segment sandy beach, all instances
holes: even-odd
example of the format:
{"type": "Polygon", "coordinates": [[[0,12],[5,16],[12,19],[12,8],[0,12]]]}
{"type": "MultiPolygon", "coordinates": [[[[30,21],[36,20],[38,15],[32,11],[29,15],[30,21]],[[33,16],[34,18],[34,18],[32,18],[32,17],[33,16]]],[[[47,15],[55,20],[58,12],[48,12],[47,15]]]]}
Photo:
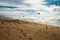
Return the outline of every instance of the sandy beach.
{"type": "Polygon", "coordinates": [[[43,24],[39,24],[31,22],[24,21],[20,20],[10,20],[4,19],[0,19],[0,40],[60,40],[60,27],[48,25],[43,24]]]}

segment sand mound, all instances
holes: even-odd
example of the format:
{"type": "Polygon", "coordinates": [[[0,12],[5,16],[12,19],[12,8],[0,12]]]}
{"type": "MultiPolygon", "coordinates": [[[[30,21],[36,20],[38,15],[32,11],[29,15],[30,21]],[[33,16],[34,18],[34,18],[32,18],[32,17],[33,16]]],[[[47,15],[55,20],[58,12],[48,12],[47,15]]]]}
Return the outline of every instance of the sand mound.
{"type": "Polygon", "coordinates": [[[17,20],[4,20],[0,19],[0,40],[60,40],[60,28],[58,27],[48,25],[42,24],[40,24],[29,22],[24,21],[20,20],[21,21],[17,20]]]}

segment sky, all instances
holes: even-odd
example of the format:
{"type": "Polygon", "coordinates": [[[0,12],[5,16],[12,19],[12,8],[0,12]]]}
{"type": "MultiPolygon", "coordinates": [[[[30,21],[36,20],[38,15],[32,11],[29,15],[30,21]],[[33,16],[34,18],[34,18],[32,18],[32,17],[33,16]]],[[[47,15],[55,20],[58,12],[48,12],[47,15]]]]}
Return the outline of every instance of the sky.
{"type": "Polygon", "coordinates": [[[0,0],[0,16],[13,18],[14,19],[27,20],[29,20],[38,21],[38,22],[43,20],[43,21],[47,22],[45,21],[48,20],[60,19],[60,0],[0,0]],[[40,13],[39,15],[37,14],[40,13]]]}

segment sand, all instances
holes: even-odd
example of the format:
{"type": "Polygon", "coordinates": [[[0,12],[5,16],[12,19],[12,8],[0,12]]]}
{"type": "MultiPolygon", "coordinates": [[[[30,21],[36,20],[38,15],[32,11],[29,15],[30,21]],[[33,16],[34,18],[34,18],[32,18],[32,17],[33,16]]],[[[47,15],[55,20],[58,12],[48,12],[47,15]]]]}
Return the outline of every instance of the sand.
{"type": "Polygon", "coordinates": [[[0,40],[60,40],[60,27],[52,26],[51,25],[39,24],[30,22],[19,20],[10,20],[4,19],[0,19],[0,40]]]}

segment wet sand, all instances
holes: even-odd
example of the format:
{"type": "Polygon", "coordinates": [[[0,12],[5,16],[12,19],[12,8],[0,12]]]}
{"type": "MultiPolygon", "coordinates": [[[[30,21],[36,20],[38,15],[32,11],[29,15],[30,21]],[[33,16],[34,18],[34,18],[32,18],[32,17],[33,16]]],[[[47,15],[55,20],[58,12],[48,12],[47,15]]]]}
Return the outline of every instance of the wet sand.
{"type": "Polygon", "coordinates": [[[60,40],[60,27],[52,26],[51,25],[39,24],[31,22],[24,21],[20,20],[10,20],[4,19],[0,19],[0,40],[60,40]]]}

